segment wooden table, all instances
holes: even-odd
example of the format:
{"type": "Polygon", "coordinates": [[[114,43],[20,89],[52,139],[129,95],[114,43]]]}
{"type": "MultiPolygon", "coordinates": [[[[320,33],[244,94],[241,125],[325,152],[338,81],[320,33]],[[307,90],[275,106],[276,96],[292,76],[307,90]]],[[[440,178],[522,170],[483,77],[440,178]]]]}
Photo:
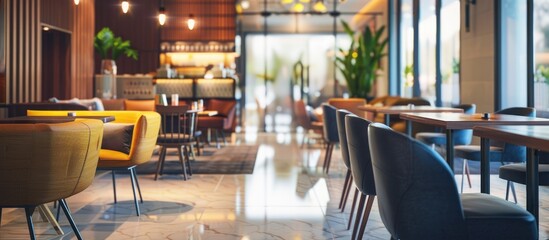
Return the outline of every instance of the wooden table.
{"type": "MultiPolygon", "coordinates": [[[[443,107],[423,106],[406,105],[406,106],[400,105],[402,106],[383,106],[369,105],[359,106],[358,109],[367,112],[371,112],[375,114],[380,113],[384,114],[384,124],[388,126],[390,125],[390,115],[398,115],[404,113],[433,113],[446,112],[463,113],[464,111],[463,109],[457,108],[443,107]]],[[[411,127],[407,126],[407,134],[411,136],[411,127]]]]}
{"type": "Polygon", "coordinates": [[[538,151],[549,151],[549,126],[478,126],[473,128],[473,135],[481,137],[481,192],[490,194],[490,178],[489,174],[490,168],[489,153],[490,139],[497,140],[527,147],[527,159],[526,163],[527,171],[526,175],[527,177],[526,185],[527,193],[527,210],[533,214],[539,222],[539,195],[538,197],[539,185],[538,165],[539,161],[538,156],[538,151]]]}
{"type": "Polygon", "coordinates": [[[454,149],[453,134],[454,130],[465,129],[471,129],[476,126],[512,125],[549,125],[549,119],[511,115],[499,114],[492,114],[489,119],[482,119],[482,114],[475,114],[471,115],[459,113],[405,113],[400,114],[400,118],[406,120],[409,129],[411,125],[410,121],[439,127],[446,129],[446,153],[447,155],[446,160],[453,172],[454,160],[454,149]]]}

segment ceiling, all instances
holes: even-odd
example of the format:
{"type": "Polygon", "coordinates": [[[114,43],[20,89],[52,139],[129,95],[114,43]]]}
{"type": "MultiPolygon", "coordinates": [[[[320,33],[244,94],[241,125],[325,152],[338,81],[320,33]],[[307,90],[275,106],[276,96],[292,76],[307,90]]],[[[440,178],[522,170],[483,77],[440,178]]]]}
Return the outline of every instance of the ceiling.
{"type": "MultiPolygon", "coordinates": [[[[334,1],[336,1],[337,11],[342,14],[336,19],[338,31],[342,31],[340,21],[343,20],[347,22],[351,22],[352,18],[372,0],[348,0],[344,1],[338,0],[324,0],[328,13],[320,14],[314,12],[312,7],[316,0],[310,0],[309,4],[306,0],[293,0],[294,3],[286,4],[281,3],[285,0],[267,0],[265,5],[265,0],[248,0],[250,6],[246,9],[243,9],[239,17],[242,22],[242,28],[244,32],[264,32],[265,19],[260,13],[264,11],[271,13],[271,16],[266,17],[267,31],[271,33],[324,33],[333,31],[334,19],[329,13],[334,11],[334,1]],[[302,13],[291,12],[293,4],[301,1],[305,8],[302,13]],[[312,14],[305,14],[308,12],[312,14]]],[[[242,0],[237,0],[238,3],[242,0]]]]}

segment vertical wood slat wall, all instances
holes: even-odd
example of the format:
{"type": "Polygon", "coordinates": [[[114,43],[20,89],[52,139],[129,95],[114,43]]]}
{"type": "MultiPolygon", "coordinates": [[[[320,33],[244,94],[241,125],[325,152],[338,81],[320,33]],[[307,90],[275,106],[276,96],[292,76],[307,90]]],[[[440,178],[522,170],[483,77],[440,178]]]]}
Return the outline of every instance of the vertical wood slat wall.
{"type": "Polygon", "coordinates": [[[4,0],[5,18],[4,34],[5,38],[5,58],[6,66],[5,99],[1,99],[1,102],[11,103],[20,102],[31,102],[40,99],[40,55],[41,50],[40,37],[40,13],[38,10],[40,7],[40,0],[4,0]]]}
{"type": "Polygon", "coordinates": [[[41,101],[42,78],[41,73],[42,32],[41,23],[44,22],[48,25],[71,32],[71,68],[70,97],[89,98],[93,96],[93,70],[94,66],[93,51],[93,41],[95,21],[95,0],[81,1],[77,7],[69,0],[1,0],[4,8],[4,32],[5,64],[6,62],[5,82],[0,82],[0,90],[5,89],[0,95],[0,102],[11,103],[30,102],[41,101]]]}
{"type": "Polygon", "coordinates": [[[78,6],[72,5],[73,10],[72,23],[71,66],[71,97],[85,98],[89,98],[93,97],[94,57],[94,50],[93,46],[95,22],[95,0],[87,0],[85,1],[81,1],[78,6]]]}

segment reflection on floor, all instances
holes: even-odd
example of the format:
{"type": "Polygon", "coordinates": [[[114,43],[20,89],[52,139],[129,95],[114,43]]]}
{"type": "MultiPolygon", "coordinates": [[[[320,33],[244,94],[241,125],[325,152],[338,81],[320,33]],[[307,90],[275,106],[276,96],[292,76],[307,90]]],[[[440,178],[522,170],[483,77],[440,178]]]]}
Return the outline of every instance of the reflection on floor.
{"type": "MultiPolygon", "coordinates": [[[[144,200],[141,217],[135,216],[129,179],[128,175],[118,175],[117,187],[119,203],[114,206],[110,173],[99,173],[91,187],[67,200],[69,205],[85,239],[350,239],[350,233],[345,227],[349,214],[350,202],[345,213],[339,213],[337,206],[344,178],[344,167],[340,160],[340,153],[335,150],[329,177],[322,174],[321,169],[324,149],[312,145],[310,149],[298,147],[297,142],[301,142],[301,134],[261,134],[250,133],[233,138],[234,144],[245,143],[257,143],[261,145],[253,175],[194,175],[191,180],[185,182],[180,175],[164,176],[157,181],[153,181],[153,175],[139,175],[144,200]]],[[[19,209],[4,209],[0,231],[0,239],[29,239],[23,211],[19,209]]],[[[35,214],[36,231],[39,239],[69,239],[75,237],[63,215],[60,222],[66,235],[62,237],[58,237],[48,223],[40,222],[39,214],[35,214]]],[[[389,235],[381,221],[375,203],[365,234],[364,239],[389,239],[389,235]]],[[[546,239],[549,235],[549,215],[548,188],[540,187],[540,205],[541,222],[540,239],[546,239]]],[[[506,183],[493,174],[492,179],[492,194],[503,197],[506,183]]],[[[520,206],[525,206],[525,188],[521,185],[517,185],[520,206]]],[[[479,179],[478,175],[472,175],[474,189],[466,189],[467,192],[478,192],[479,179]]],[[[460,175],[455,178],[460,182],[460,175]]]]}

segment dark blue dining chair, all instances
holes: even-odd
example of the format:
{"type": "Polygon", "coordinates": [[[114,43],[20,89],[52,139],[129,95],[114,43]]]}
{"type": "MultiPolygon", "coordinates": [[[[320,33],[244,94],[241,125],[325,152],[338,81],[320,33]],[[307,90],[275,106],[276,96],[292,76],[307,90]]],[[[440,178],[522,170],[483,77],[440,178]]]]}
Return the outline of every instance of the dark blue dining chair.
{"type": "MultiPolygon", "coordinates": [[[[351,170],[356,189],[360,192],[360,199],[352,235],[352,239],[359,239],[363,236],[372,206],[376,196],[376,191],[373,174],[369,147],[368,132],[368,127],[371,123],[370,121],[352,114],[345,116],[347,143],[348,147],[351,170]]],[[[353,200],[353,206],[351,210],[351,216],[349,220],[348,229],[349,229],[357,197],[357,191],[355,191],[355,196],[353,200]]]]}
{"type": "MultiPolygon", "coordinates": [[[[526,173],[527,171],[525,163],[517,163],[501,166],[499,169],[499,176],[500,178],[508,181],[506,192],[506,200],[508,200],[509,194],[509,187],[514,185],[508,183],[510,182],[513,183],[513,182],[522,184],[526,185],[526,173]]],[[[538,167],[539,185],[542,186],[549,186],[549,152],[539,152],[539,163],[538,167]]],[[[517,201],[516,194],[513,190],[513,196],[516,203],[517,201]]]]}
{"type": "Polygon", "coordinates": [[[323,114],[323,133],[324,139],[327,145],[326,150],[324,163],[323,167],[323,171],[327,174],[329,173],[329,169],[332,155],[334,146],[339,143],[339,140],[337,124],[336,108],[332,106],[327,104],[322,104],[323,114]]]}
{"type": "Polygon", "coordinates": [[[340,200],[339,204],[338,209],[341,209],[341,212],[344,212],[349,193],[351,189],[352,181],[352,177],[349,159],[349,153],[347,143],[345,117],[352,112],[344,109],[340,109],[336,111],[337,120],[338,136],[339,136],[342,159],[347,169],[343,189],[340,200]]]}
{"type": "MultiPolygon", "coordinates": [[[[526,158],[526,147],[495,141],[491,141],[490,154],[490,162],[498,162],[504,165],[510,163],[524,162],[526,158]]],[[[463,159],[464,169],[467,168],[467,161],[476,161],[480,162],[481,158],[481,150],[479,145],[460,145],[455,147],[455,157],[461,158],[463,159]]],[[[513,107],[497,111],[496,114],[504,114],[521,116],[532,117],[536,117],[536,111],[534,108],[522,107],[513,107]]],[[[507,188],[511,188],[513,195],[516,195],[512,182],[508,182],[507,188]]],[[[462,173],[462,179],[463,179],[465,172],[464,170],[462,173]]]]}
{"type": "Polygon", "coordinates": [[[442,157],[431,148],[424,144],[403,134],[395,132],[383,124],[375,123],[369,125],[368,131],[375,186],[381,218],[392,239],[536,239],[538,235],[536,221],[534,216],[519,206],[494,196],[480,193],[459,194],[452,171],[442,157]]]}

